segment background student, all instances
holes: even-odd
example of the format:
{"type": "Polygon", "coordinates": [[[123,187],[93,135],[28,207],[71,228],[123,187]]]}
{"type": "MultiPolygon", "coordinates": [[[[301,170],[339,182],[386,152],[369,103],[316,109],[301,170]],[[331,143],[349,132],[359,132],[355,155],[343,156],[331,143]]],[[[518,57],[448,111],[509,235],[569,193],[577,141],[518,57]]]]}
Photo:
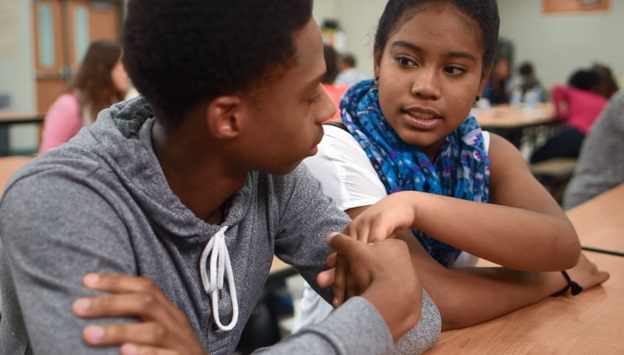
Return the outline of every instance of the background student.
{"type": "MultiPolygon", "coordinates": [[[[133,334],[134,345],[144,346],[143,351],[172,347],[180,353],[232,354],[265,283],[275,255],[294,267],[328,300],[332,300],[331,277],[320,276],[332,251],[327,242],[328,233],[344,230],[350,220],[323,194],[319,183],[300,162],[314,153],[322,135],[322,122],[333,115],[335,108],[319,81],[325,69],[321,31],[312,18],[312,0],[207,1],[130,0],[124,28],[124,64],[142,97],[116,104],[100,114],[97,121],[65,145],[42,155],[18,172],[6,187],[0,206],[2,322],[0,329],[0,354],[118,354],[123,339],[110,340],[109,336],[133,334]],[[83,286],[83,275],[95,272],[131,278],[130,288],[120,295],[104,295],[104,300],[121,299],[123,307],[103,314],[88,313],[99,293],[91,275],[83,286]],[[145,318],[131,312],[137,300],[133,295],[160,318],[145,318]],[[163,333],[162,317],[181,325],[163,333]],[[156,299],[165,300],[180,311],[171,312],[156,299]],[[153,282],[150,294],[134,292],[153,282]]],[[[274,353],[330,353],[338,351],[389,354],[396,342],[400,352],[415,353],[429,348],[439,336],[440,316],[434,304],[420,286],[403,242],[364,246],[342,239],[341,249],[332,238],[331,245],[358,269],[351,273],[362,291],[344,303],[333,318],[299,336],[280,344],[274,353]],[[395,276],[378,274],[372,269],[386,262],[404,270],[395,276]],[[369,262],[379,246],[381,259],[359,271],[358,254],[369,262]],[[395,293],[399,299],[385,297],[380,291],[395,293]],[[385,260],[394,254],[398,260],[385,260]]]]}
{"type": "Polygon", "coordinates": [[[90,126],[96,119],[99,112],[113,104],[123,100],[129,85],[128,77],[121,61],[121,46],[117,42],[105,40],[91,42],[77,74],[66,90],[64,94],[57,98],[46,114],[39,153],[43,153],[64,143],[77,134],[81,128],[90,126]]]}
{"type": "Polygon", "coordinates": [[[595,123],[592,129],[585,138],[574,174],[564,194],[563,205],[564,209],[570,209],[624,182],[624,91],[613,96],[595,123]]]}
{"type": "Polygon", "coordinates": [[[350,53],[345,53],[340,56],[340,71],[335,81],[335,84],[340,85],[352,85],[358,82],[367,78],[364,74],[357,70],[357,61],[354,55],[350,53]]]}
{"type": "Polygon", "coordinates": [[[579,69],[570,76],[567,86],[556,85],[552,90],[551,96],[555,109],[556,118],[564,122],[564,126],[557,134],[550,138],[531,155],[530,162],[534,164],[546,160],[559,157],[572,158],[578,157],[583,140],[607,102],[608,98],[598,93],[598,89],[605,78],[593,70],[579,69]]]}
{"type": "MultiPolygon", "coordinates": [[[[519,152],[503,138],[481,130],[469,111],[489,78],[498,32],[497,2],[488,0],[465,2],[401,1],[389,0],[380,19],[374,45],[375,79],[361,82],[350,88],[340,104],[345,130],[328,125],[317,155],[304,161],[322,184],[325,193],[354,219],[346,232],[373,240],[382,235],[396,232],[413,247],[424,288],[429,292],[441,311],[444,329],[464,327],[491,319],[546,297],[557,290],[543,291],[564,279],[561,274],[511,273],[498,268],[498,280],[480,280],[484,270],[474,269],[451,272],[444,268],[471,266],[476,261],[471,254],[517,270],[538,271],[562,270],[576,265],[580,250],[577,236],[562,210],[531,173],[519,152]],[[369,220],[389,211],[387,225],[376,227],[369,220]],[[541,279],[539,288],[516,282],[527,278],[541,279]],[[517,291],[508,300],[499,296],[512,290],[517,291]]],[[[318,312],[326,314],[332,309],[307,289],[301,304],[303,325],[319,320],[318,312]]],[[[590,287],[605,281],[606,274],[600,273],[587,278],[585,286],[590,287]]],[[[586,258],[582,257],[579,268],[589,275],[586,258]]]]}
{"type": "Polygon", "coordinates": [[[334,48],[334,47],[325,43],[323,48],[326,67],[326,72],[321,79],[324,88],[331,98],[335,105],[336,109],[335,114],[330,119],[330,121],[336,120],[340,118],[340,115],[338,107],[340,100],[349,87],[351,85],[343,84],[335,84],[336,78],[339,72],[339,54],[334,48]]]}

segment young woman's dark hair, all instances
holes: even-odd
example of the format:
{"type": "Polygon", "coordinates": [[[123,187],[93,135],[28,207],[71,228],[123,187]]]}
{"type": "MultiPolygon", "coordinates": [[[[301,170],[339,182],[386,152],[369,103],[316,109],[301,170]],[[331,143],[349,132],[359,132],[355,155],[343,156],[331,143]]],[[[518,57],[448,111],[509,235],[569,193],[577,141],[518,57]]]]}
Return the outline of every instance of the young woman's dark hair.
{"type": "Polygon", "coordinates": [[[292,33],[304,27],[311,17],[312,0],[227,0],[229,6],[222,6],[222,0],[188,0],[182,1],[160,0],[132,0],[128,3],[127,20],[123,38],[124,48],[123,62],[133,83],[150,104],[160,120],[170,126],[176,126],[190,108],[202,102],[210,100],[220,95],[250,92],[257,88],[261,90],[261,83],[279,68],[293,63],[295,50],[292,33]],[[150,31],[143,30],[150,26],[150,31]]]}
{"type": "Polygon", "coordinates": [[[615,93],[619,90],[617,82],[610,68],[604,65],[600,64],[594,64],[591,69],[600,75],[600,80],[598,86],[597,84],[596,92],[602,96],[608,99],[615,93]]]}
{"type": "Polygon", "coordinates": [[[412,16],[418,8],[429,3],[435,3],[437,4],[445,2],[452,4],[463,13],[476,22],[482,32],[481,36],[483,49],[483,68],[487,70],[493,63],[498,39],[499,25],[500,23],[497,4],[496,0],[477,1],[471,0],[389,0],[379,21],[374,44],[374,50],[375,56],[381,55],[387,43],[388,39],[391,35],[401,24],[412,16]]]}
{"type": "Polygon", "coordinates": [[[595,91],[600,81],[600,77],[599,74],[592,70],[581,69],[574,72],[570,77],[568,81],[568,86],[578,89],[588,91],[595,91]]]}
{"type": "Polygon", "coordinates": [[[71,93],[75,91],[79,91],[79,101],[82,108],[89,108],[91,111],[91,117],[95,118],[98,112],[109,107],[112,103],[124,100],[125,92],[120,92],[116,87],[111,77],[111,71],[119,61],[121,57],[121,46],[118,42],[105,40],[99,40],[91,43],[80,66],[79,71],[70,84],[66,91],[71,93]]]}

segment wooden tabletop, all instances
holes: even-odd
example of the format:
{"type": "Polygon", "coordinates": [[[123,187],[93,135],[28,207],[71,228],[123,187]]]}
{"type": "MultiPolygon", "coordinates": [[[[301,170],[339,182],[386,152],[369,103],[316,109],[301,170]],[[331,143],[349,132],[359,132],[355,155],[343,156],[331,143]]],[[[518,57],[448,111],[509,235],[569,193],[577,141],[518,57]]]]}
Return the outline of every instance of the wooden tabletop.
{"type": "MultiPolygon", "coordinates": [[[[610,272],[610,279],[601,286],[587,290],[576,296],[552,297],[512,313],[485,323],[464,329],[443,332],[439,341],[427,354],[605,354],[624,354],[624,271],[624,257],[592,252],[586,252],[587,257],[601,269],[610,272]]],[[[624,251],[624,184],[623,184],[571,210],[567,214],[575,227],[583,245],[588,245],[598,248],[624,251]]],[[[488,266],[486,262],[480,262],[478,266],[488,266]]]]}
{"type": "Polygon", "coordinates": [[[572,222],[578,234],[583,246],[610,250],[624,253],[624,183],[594,198],[568,211],[567,214],[572,222]]]}
{"type": "Polygon", "coordinates": [[[0,124],[8,125],[9,124],[15,124],[36,123],[40,124],[43,123],[45,115],[41,113],[28,113],[5,111],[0,111],[0,124]]]}
{"type": "Polygon", "coordinates": [[[507,105],[494,106],[490,108],[484,109],[474,108],[471,112],[475,117],[481,126],[485,128],[519,128],[555,122],[554,111],[553,105],[549,103],[537,104],[533,106],[514,107],[507,105]]]}
{"type": "Polygon", "coordinates": [[[612,276],[603,286],[584,291],[577,296],[551,297],[540,302],[494,320],[464,329],[443,332],[439,341],[427,354],[583,354],[622,354],[624,350],[624,327],[622,320],[624,313],[624,257],[588,252],[587,257],[601,269],[608,270],[612,276]]]}
{"type": "Polygon", "coordinates": [[[32,157],[10,156],[12,157],[4,157],[0,158],[0,196],[1,198],[5,186],[9,179],[13,174],[17,170],[21,167],[25,165],[33,159],[32,157]]]}

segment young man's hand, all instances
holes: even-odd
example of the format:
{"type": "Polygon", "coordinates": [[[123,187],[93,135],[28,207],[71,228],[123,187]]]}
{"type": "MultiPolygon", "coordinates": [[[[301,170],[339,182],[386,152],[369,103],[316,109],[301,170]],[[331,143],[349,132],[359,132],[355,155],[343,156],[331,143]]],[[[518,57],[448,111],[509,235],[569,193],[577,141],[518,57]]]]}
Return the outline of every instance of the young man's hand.
{"type": "MultiPolygon", "coordinates": [[[[405,242],[401,240],[393,239],[372,243],[362,243],[342,234],[336,234],[329,238],[329,245],[337,252],[328,258],[329,267],[335,266],[337,256],[342,256],[348,267],[349,278],[353,280],[358,293],[374,305],[383,317],[390,330],[395,341],[416,325],[420,318],[422,299],[422,288],[417,274],[412,265],[408,248],[405,242]]],[[[317,281],[321,287],[326,287],[334,281],[334,269],[319,273],[317,281]]]]}
{"type": "Polygon", "coordinates": [[[173,305],[156,286],[151,279],[112,273],[108,274],[87,274],[83,280],[84,285],[91,289],[110,293],[96,297],[79,299],[73,304],[72,311],[81,318],[125,317],[139,317],[143,322],[136,323],[125,323],[106,325],[91,325],[86,327],[83,332],[84,341],[88,344],[94,346],[100,346],[121,345],[120,354],[125,355],[151,354],[160,355],[204,355],[208,354],[190,325],[185,314],[173,305]]]}

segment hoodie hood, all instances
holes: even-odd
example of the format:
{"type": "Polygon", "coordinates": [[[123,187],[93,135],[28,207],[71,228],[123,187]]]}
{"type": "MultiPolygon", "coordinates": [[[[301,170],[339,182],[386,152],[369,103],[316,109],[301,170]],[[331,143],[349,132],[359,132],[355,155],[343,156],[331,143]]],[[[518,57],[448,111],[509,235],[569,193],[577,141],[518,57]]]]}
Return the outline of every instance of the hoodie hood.
{"type": "MultiPolygon", "coordinates": [[[[84,155],[90,156],[99,164],[103,164],[111,173],[115,174],[135,201],[152,219],[152,224],[171,235],[184,238],[191,243],[206,243],[206,237],[217,233],[222,226],[209,224],[198,218],[180,200],[170,189],[162,169],[154,152],[151,140],[151,132],[155,119],[152,108],[143,97],[137,98],[119,103],[100,113],[96,122],[88,129],[84,129],[69,143],[72,147],[58,154],[70,154],[77,149],[84,155]],[[89,147],[88,151],[82,147],[89,147]]],[[[257,173],[251,173],[245,185],[231,200],[223,225],[235,225],[245,216],[254,182],[253,176],[257,173]]]]}

